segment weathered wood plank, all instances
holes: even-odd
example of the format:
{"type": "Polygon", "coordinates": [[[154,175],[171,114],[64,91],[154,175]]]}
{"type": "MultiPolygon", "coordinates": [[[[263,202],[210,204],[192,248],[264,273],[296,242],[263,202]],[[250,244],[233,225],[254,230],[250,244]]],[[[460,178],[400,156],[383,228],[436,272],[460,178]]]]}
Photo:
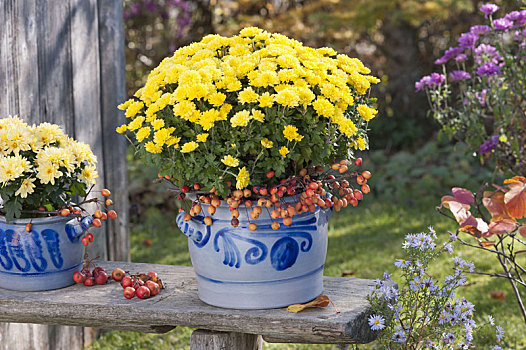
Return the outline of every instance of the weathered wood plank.
{"type": "Polygon", "coordinates": [[[159,295],[146,300],[134,299],[128,300],[123,297],[121,285],[114,283],[89,288],[82,285],[75,285],[61,290],[33,293],[14,292],[0,289],[0,321],[74,325],[88,325],[93,327],[150,332],[164,332],[178,325],[224,332],[233,332],[262,335],[266,339],[278,342],[331,343],[366,343],[374,340],[375,336],[366,323],[370,310],[366,297],[375,281],[349,278],[324,277],[324,293],[334,302],[340,313],[336,313],[333,308],[309,309],[297,314],[287,313],[285,309],[259,310],[242,310],[224,309],[206,305],[197,298],[197,288],[193,269],[189,267],[111,262],[99,262],[109,271],[118,266],[133,273],[140,272],[157,271],[168,287],[159,295]],[[141,315],[139,322],[137,314],[141,315]]]}
{"type": "MultiPolygon", "coordinates": [[[[73,73],[72,77],[73,91],[73,115],[69,117],[74,119],[74,135],[77,140],[89,144],[98,161],[97,166],[99,177],[93,191],[100,191],[104,186],[104,145],[102,131],[100,74],[99,55],[98,26],[97,0],[71,0],[71,57],[73,73]]],[[[91,229],[97,238],[89,248],[89,254],[94,257],[98,256],[102,259],[107,259],[107,252],[106,247],[107,237],[106,227],[98,229],[91,229]]],[[[85,208],[93,213],[98,207],[94,204],[85,208]]]]}
{"type": "Polygon", "coordinates": [[[221,332],[205,330],[197,330],[192,333],[190,343],[190,350],[222,350],[226,349],[233,350],[262,350],[262,337],[257,335],[231,332],[221,332]]]}
{"type": "Polygon", "coordinates": [[[15,0],[8,0],[3,3],[3,16],[5,21],[2,32],[2,49],[0,53],[2,60],[2,76],[0,76],[0,82],[5,85],[4,93],[5,91],[5,100],[1,103],[5,111],[4,115],[14,115],[18,113],[18,103],[17,70],[16,66],[17,62],[16,57],[16,24],[18,20],[16,17],[16,7],[15,0]]]}
{"type": "Polygon", "coordinates": [[[0,98],[0,117],[4,117],[8,115],[8,106],[9,102],[8,93],[7,66],[8,68],[8,53],[9,51],[7,43],[7,25],[8,23],[6,10],[8,6],[7,1],[0,5],[0,23],[4,23],[4,27],[3,30],[0,30],[0,96],[4,96],[4,98],[0,98]]]}
{"type": "Polygon", "coordinates": [[[104,174],[104,183],[112,192],[115,205],[114,209],[119,213],[118,219],[108,222],[107,229],[107,242],[108,256],[109,260],[130,261],[130,255],[128,229],[128,205],[126,155],[126,142],[124,138],[117,135],[115,129],[124,123],[124,115],[116,106],[125,100],[124,38],[123,13],[121,0],[108,1],[98,0],[98,26],[100,62],[101,98],[100,102],[102,119],[102,140],[104,156],[104,168],[108,170],[104,174]]]}

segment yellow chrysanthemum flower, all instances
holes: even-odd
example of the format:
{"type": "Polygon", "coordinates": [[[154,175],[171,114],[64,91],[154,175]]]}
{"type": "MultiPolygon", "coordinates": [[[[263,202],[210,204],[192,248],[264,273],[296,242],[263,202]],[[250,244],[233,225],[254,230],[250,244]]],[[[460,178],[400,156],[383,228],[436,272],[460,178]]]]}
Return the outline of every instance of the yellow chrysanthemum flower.
{"type": "Polygon", "coordinates": [[[192,152],[196,149],[198,148],[198,143],[194,142],[195,141],[191,141],[186,143],[181,147],[181,153],[188,153],[192,152]]]}
{"type": "Polygon", "coordinates": [[[250,112],[246,110],[242,110],[242,111],[237,112],[230,120],[232,126],[235,127],[243,127],[247,126],[251,119],[250,114],[250,112]]]}
{"type": "Polygon", "coordinates": [[[154,130],[158,130],[164,127],[165,125],[165,123],[163,119],[156,119],[150,122],[150,123],[154,130]]]}
{"type": "Polygon", "coordinates": [[[140,101],[136,101],[131,103],[130,103],[126,110],[125,114],[126,118],[130,118],[135,117],[140,110],[144,107],[144,103],[140,101]]]}
{"type": "Polygon", "coordinates": [[[253,103],[257,101],[259,97],[257,93],[255,93],[251,87],[247,87],[238,94],[238,102],[242,104],[253,103]]]}
{"type": "Polygon", "coordinates": [[[289,152],[288,148],[284,146],[282,146],[279,151],[280,154],[284,157],[286,157],[289,152]]]}
{"type": "Polygon", "coordinates": [[[259,98],[259,105],[261,108],[268,107],[272,107],[274,100],[273,96],[271,96],[268,92],[264,92],[259,98]]]}
{"type": "Polygon", "coordinates": [[[127,125],[125,124],[122,125],[116,128],[116,132],[120,134],[124,134],[125,133],[127,129],[127,125]]]}
{"type": "Polygon", "coordinates": [[[51,162],[45,162],[38,165],[37,169],[37,174],[36,176],[40,181],[43,184],[51,183],[53,185],[55,184],[55,180],[64,174],[59,170],[59,165],[56,165],[51,162]]]}
{"type": "Polygon", "coordinates": [[[266,148],[270,148],[269,149],[273,147],[273,142],[270,140],[266,138],[263,138],[261,141],[262,146],[266,148]]]}
{"type": "Polygon", "coordinates": [[[211,105],[215,107],[219,107],[223,105],[226,99],[226,95],[220,92],[215,92],[208,97],[208,101],[211,105]]]}
{"type": "Polygon", "coordinates": [[[206,142],[209,135],[208,133],[201,133],[203,134],[199,134],[195,137],[197,138],[197,142],[206,142]]]}
{"type": "Polygon", "coordinates": [[[239,161],[238,159],[231,156],[232,155],[228,155],[224,157],[221,160],[222,163],[230,167],[238,167],[239,165],[239,161]]]}
{"type": "Polygon", "coordinates": [[[19,155],[15,156],[8,156],[6,157],[0,156],[0,184],[5,185],[10,181],[14,180],[22,176],[22,174],[30,169],[30,163],[23,157],[19,155]]]}
{"type": "Polygon", "coordinates": [[[318,97],[313,103],[313,107],[317,113],[318,115],[323,116],[329,118],[333,115],[335,111],[335,107],[327,100],[323,98],[318,97]]]}
{"type": "Polygon", "coordinates": [[[151,131],[150,127],[144,127],[140,129],[139,130],[136,135],[136,138],[138,142],[142,142],[145,138],[149,136],[151,131]]]}
{"type": "Polygon", "coordinates": [[[163,146],[153,142],[154,141],[150,141],[145,144],[145,150],[150,153],[155,154],[161,153],[163,149],[163,146]]]}
{"type": "Polygon", "coordinates": [[[263,30],[259,28],[255,27],[246,27],[241,30],[239,34],[242,37],[253,37],[263,32],[263,30]]]}
{"type": "Polygon", "coordinates": [[[361,105],[358,105],[357,109],[360,115],[364,120],[369,121],[375,117],[378,111],[375,109],[363,104],[359,104],[361,105]]]}
{"type": "Polygon", "coordinates": [[[239,190],[246,188],[249,184],[250,179],[250,175],[248,171],[247,172],[246,167],[242,167],[244,168],[241,168],[236,178],[236,189],[240,189],[239,190]]]}
{"type": "Polygon", "coordinates": [[[90,165],[84,167],[80,175],[79,174],[79,179],[85,181],[88,186],[94,185],[96,182],[95,178],[98,178],[98,174],[95,167],[90,165]]]}
{"type": "Polygon", "coordinates": [[[354,146],[355,148],[363,151],[364,150],[368,147],[367,146],[365,139],[361,137],[360,137],[358,138],[357,138],[354,144],[354,146]]]}
{"type": "Polygon", "coordinates": [[[24,179],[20,187],[15,193],[15,195],[19,196],[22,198],[27,198],[28,194],[30,194],[34,192],[34,188],[36,187],[34,183],[35,179],[33,178],[28,178],[24,179]]]}
{"type": "Polygon", "coordinates": [[[133,131],[138,129],[141,128],[145,119],[145,117],[140,116],[131,121],[128,125],[128,130],[133,131]]]}
{"type": "Polygon", "coordinates": [[[163,146],[171,136],[175,128],[171,127],[173,128],[163,128],[155,132],[153,140],[158,146],[163,146]]]}
{"type": "Polygon", "coordinates": [[[290,88],[286,88],[280,91],[279,91],[275,97],[275,101],[279,104],[283,106],[290,107],[295,107],[299,105],[299,101],[300,99],[298,93],[294,90],[290,88]]]}
{"type": "Polygon", "coordinates": [[[287,140],[292,141],[294,140],[299,142],[300,141],[302,140],[304,136],[300,135],[297,131],[298,129],[294,126],[290,125],[286,125],[284,128],[283,133],[284,136],[287,140]]]}
{"type": "Polygon", "coordinates": [[[263,123],[265,118],[265,114],[258,110],[253,109],[252,112],[252,118],[257,121],[263,123]]]}

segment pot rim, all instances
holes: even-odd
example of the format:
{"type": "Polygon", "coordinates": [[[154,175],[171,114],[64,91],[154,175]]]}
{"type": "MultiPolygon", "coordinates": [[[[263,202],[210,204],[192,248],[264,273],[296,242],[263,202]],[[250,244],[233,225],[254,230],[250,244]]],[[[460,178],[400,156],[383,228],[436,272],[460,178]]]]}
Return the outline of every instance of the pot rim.
{"type": "Polygon", "coordinates": [[[47,217],[35,218],[23,218],[15,219],[9,222],[6,219],[4,215],[0,215],[0,223],[4,224],[13,225],[21,225],[25,226],[26,224],[30,223],[34,225],[43,224],[50,224],[62,222],[67,222],[72,220],[77,217],[72,215],[64,216],[59,215],[47,217]]]}

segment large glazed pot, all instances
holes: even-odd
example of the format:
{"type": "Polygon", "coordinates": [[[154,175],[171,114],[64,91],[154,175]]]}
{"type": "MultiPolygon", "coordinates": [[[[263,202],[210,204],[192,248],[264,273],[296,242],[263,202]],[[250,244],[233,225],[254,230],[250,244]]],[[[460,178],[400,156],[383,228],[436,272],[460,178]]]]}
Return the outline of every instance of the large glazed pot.
{"type": "Polygon", "coordinates": [[[26,291],[40,291],[61,288],[74,284],[72,276],[73,272],[81,268],[84,250],[80,237],[93,221],[92,216],[84,217],[80,222],[77,218],[58,216],[44,218],[30,219],[20,219],[7,223],[4,217],[0,217],[0,287],[13,290],[26,291]],[[31,231],[27,232],[25,228],[27,223],[32,223],[31,231]]]}
{"type": "MultiPolygon", "coordinates": [[[[242,214],[239,218],[240,224],[235,228],[231,226],[228,205],[219,206],[213,217],[213,223],[210,227],[204,224],[202,216],[196,216],[186,223],[183,218],[184,211],[177,216],[177,224],[184,234],[188,236],[188,245],[191,259],[197,278],[199,298],[206,303],[220,307],[249,309],[276,308],[309,301],[320,295],[323,289],[323,271],[327,247],[327,228],[331,210],[317,207],[315,213],[306,213],[295,216],[291,226],[284,226],[281,219],[277,221],[281,224],[279,230],[273,230],[270,226],[273,221],[265,209],[258,220],[251,220],[259,226],[256,231],[249,231],[247,216],[242,214]]],[[[206,212],[207,205],[203,205],[203,212],[206,212]]]]}

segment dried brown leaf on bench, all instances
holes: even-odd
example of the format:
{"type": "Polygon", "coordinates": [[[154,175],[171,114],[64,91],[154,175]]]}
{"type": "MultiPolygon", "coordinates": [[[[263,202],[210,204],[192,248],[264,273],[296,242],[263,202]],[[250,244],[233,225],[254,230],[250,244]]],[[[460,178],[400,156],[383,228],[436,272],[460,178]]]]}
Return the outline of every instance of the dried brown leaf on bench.
{"type": "Polygon", "coordinates": [[[297,313],[306,309],[306,308],[313,307],[325,307],[329,305],[330,301],[328,297],[324,295],[321,295],[317,297],[317,298],[310,302],[303,304],[294,304],[287,307],[286,311],[288,312],[297,313]]]}

